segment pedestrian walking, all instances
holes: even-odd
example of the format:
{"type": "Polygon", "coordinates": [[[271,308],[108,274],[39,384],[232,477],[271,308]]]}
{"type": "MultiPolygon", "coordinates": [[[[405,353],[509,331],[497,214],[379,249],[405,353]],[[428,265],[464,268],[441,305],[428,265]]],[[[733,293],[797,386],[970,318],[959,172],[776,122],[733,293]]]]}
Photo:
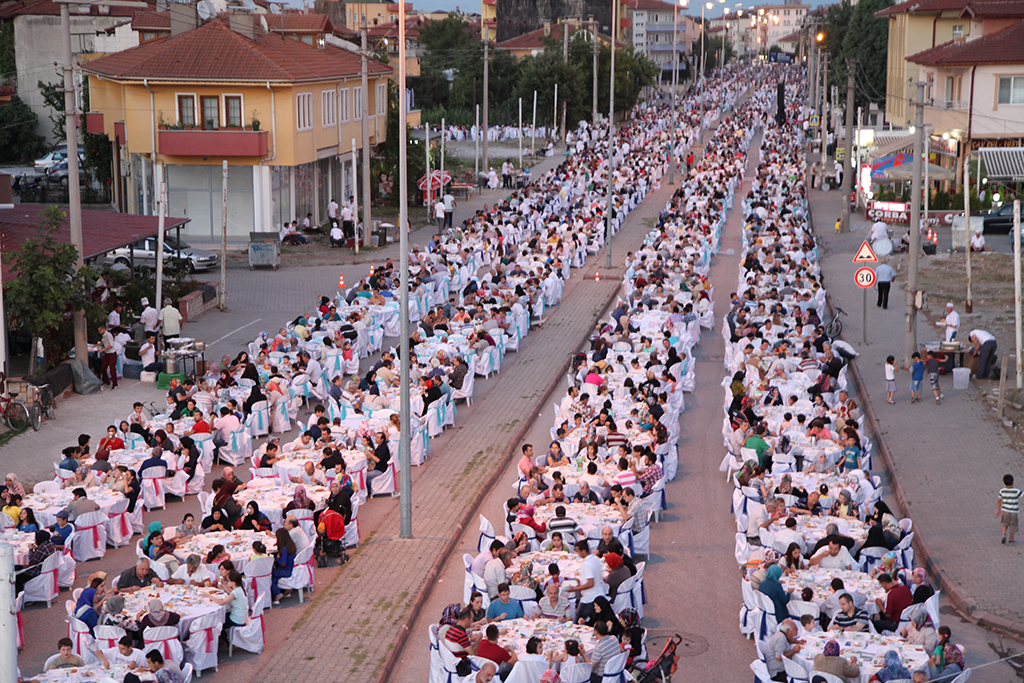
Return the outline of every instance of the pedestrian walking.
{"type": "Polygon", "coordinates": [[[118,386],[117,377],[117,355],[113,338],[106,325],[101,323],[98,328],[101,339],[95,346],[93,350],[97,351],[101,358],[100,377],[103,385],[111,384],[112,390],[116,390],[118,386]]]}
{"type": "Polygon", "coordinates": [[[445,221],[445,205],[443,199],[439,199],[434,205],[434,215],[437,226],[437,233],[441,235],[445,221]]]}
{"type": "Polygon", "coordinates": [[[939,386],[939,362],[934,353],[926,350],[926,358],[925,363],[931,388],[937,404],[941,404],[941,399],[944,397],[939,386]]]}
{"type": "Polygon", "coordinates": [[[922,360],[920,353],[916,352],[912,356],[913,361],[910,369],[911,373],[910,390],[912,403],[921,401],[921,390],[923,382],[923,377],[926,369],[925,364],[922,360]]]}
{"type": "Polygon", "coordinates": [[[457,204],[454,197],[450,191],[446,191],[443,197],[444,209],[444,228],[451,228],[452,226],[454,208],[455,208],[457,204]]]}
{"type": "Polygon", "coordinates": [[[898,388],[896,381],[896,373],[898,369],[894,356],[890,355],[886,358],[885,369],[885,389],[887,396],[886,401],[891,404],[895,404],[894,395],[898,388]]]}
{"type": "Polygon", "coordinates": [[[997,510],[997,518],[1001,519],[1002,537],[1001,543],[1015,544],[1015,534],[1018,528],[1020,499],[1024,493],[1018,488],[1014,488],[1014,478],[1010,473],[1003,476],[1004,487],[999,492],[999,504],[997,510]]]}
{"type": "Polygon", "coordinates": [[[883,259],[881,264],[876,269],[876,279],[877,299],[876,306],[887,310],[889,299],[889,295],[891,287],[891,283],[895,275],[894,269],[888,264],[886,259],[883,259]]]}

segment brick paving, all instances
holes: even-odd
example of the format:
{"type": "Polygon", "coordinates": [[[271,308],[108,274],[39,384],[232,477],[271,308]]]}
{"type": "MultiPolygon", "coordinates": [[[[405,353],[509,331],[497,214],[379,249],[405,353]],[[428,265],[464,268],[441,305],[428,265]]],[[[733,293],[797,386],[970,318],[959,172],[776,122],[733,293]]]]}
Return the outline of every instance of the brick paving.
{"type": "MultiPolygon", "coordinates": [[[[910,404],[908,371],[897,373],[899,388],[894,406],[886,404],[883,389],[883,364],[890,353],[902,364],[906,310],[905,293],[907,255],[894,255],[889,261],[897,270],[888,310],[875,307],[874,290],[867,292],[867,344],[862,344],[862,294],[853,281],[852,255],[867,236],[870,225],[863,217],[854,216],[852,233],[837,235],[831,230],[837,212],[838,193],[813,191],[810,196],[819,242],[824,248],[823,268],[825,283],[833,302],[850,314],[844,320],[844,336],[861,354],[855,363],[867,387],[861,398],[868,401],[876,417],[881,437],[891,457],[891,476],[914,523],[915,541],[923,541],[931,558],[930,570],[946,584],[944,591],[957,608],[985,624],[1003,626],[1002,618],[1024,633],[1024,601],[1019,574],[1024,563],[1024,539],[1012,546],[999,545],[1000,527],[995,515],[996,498],[1003,473],[1013,473],[1018,481],[1024,479],[1024,459],[977,392],[997,386],[993,381],[973,379],[968,390],[953,390],[951,376],[939,378],[945,398],[940,406],[933,403],[926,385],[923,403],[910,404]]],[[[918,342],[938,340],[938,332],[921,317],[918,324],[918,342]]],[[[1000,353],[1012,353],[1012,340],[1000,339],[1000,353]]],[[[964,317],[965,331],[973,323],[964,317]]],[[[957,306],[963,316],[962,302],[957,306]]]]}
{"type": "MultiPolygon", "coordinates": [[[[443,450],[434,451],[413,486],[413,540],[399,540],[398,500],[377,500],[372,504],[390,506],[380,526],[369,534],[361,528],[364,542],[348,564],[327,584],[319,587],[314,600],[278,652],[266,657],[259,678],[270,683],[292,680],[372,681],[393,645],[414,598],[423,587],[428,568],[432,567],[469,504],[503,461],[532,412],[544,412],[548,387],[562,380],[570,354],[589,334],[594,322],[619,287],[622,269],[604,270],[604,251],[591,258],[587,268],[575,272],[566,286],[562,305],[549,310],[547,324],[527,337],[520,352],[506,354],[499,382],[490,396],[459,409],[455,435],[443,450]],[[323,654],[311,656],[329,642],[338,646],[325,664],[323,654]],[[595,282],[591,274],[599,267],[609,277],[595,282]]],[[[651,193],[631,215],[613,243],[614,254],[637,248],[671,192],[666,184],[651,193]]]]}

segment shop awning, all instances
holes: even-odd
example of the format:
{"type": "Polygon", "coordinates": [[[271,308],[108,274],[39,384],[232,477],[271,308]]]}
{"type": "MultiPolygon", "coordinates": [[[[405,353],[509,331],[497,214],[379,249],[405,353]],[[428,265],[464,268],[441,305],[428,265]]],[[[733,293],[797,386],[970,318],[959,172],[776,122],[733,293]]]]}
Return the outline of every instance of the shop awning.
{"type": "Polygon", "coordinates": [[[897,135],[875,136],[875,148],[869,152],[869,158],[874,159],[882,159],[887,156],[906,151],[912,151],[914,141],[913,135],[907,134],[897,135]]]}
{"type": "Polygon", "coordinates": [[[979,150],[982,156],[987,177],[990,181],[1013,182],[1019,182],[1024,181],[1024,146],[1014,148],[983,148],[979,150]]]}
{"type": "MultiPolygon", "coordinates": [[[[911,181],[913,173],[912,155],[909,162],[899,166],[891,167],[885,171],[885,176],[892,180],[911,181]]],[[[929,181],[952,181],[956,179],[956,175],[954,171],[928,162],[927,167],[928,177],[929,181]]],[[[922,169],[922,181],[924,177],[924,169],[922,169]]]]}
{"type": "Polygon", "coordinates": [[[899,166],[912,163],[913,159],[913,154],[897,153],[881,158],[872,165],[871,174],[872,180],[879,181],[887,179],[886,171],[899,166]]]}

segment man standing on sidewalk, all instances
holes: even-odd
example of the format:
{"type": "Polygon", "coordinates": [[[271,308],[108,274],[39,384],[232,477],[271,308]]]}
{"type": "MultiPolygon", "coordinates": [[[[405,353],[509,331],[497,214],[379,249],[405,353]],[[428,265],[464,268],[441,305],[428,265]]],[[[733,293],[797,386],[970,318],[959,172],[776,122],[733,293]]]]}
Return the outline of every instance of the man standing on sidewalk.
{"type": "Polygon", "coordinates": [[[969,339],[973,345],[972,353],[978,360],[975,374],[978,379],[987,379],[994,365],[995,353],[997,346],[995,337],[986,331],[979,329],[969,332],[969,339]]]}
{"type": "Polygon", "coordinates": [[[182,316],[178,309],[173,306],[170,298],[164,298],[164,307],[160,310],[159,318],[163,331],[164,339],[175,338],[179,337],[181,329],[182,316]]]}
{"type": "Polygon", "coordinates": [[[956,338],[960,324],[960,319],[959,315],[954,309],[954,303],[948,302],[946,306],[947,314],[942,322],[937,325],[945,327],[945,341],[952,341],[956,338]]]}
{"type": "Polygon", "coordinates": [[[446,191],[442,199],[444,204],[444,228],[452,228],[453,212],[456,205],[457,205],[454,197],[450,191],[446,191]]]}
{"type": "Polygon", "coordinates": [[[893,268],[888,264],[886,259],[883,259],[881,263],[876,270],[876,279],[877,299],[876,306],[887,310],[892,280],[895,274],[893,268]]]}
{"type": "Polygon", "coordinates": [[[111,384],[112,389],[116,390],[118,385],[117,380],[117,371],[116,367],[117,355],[114,346],[113,336],[108,332],[106,324],[99,324],[98,329],[101,339],[99,343],[95,346],[95,350],[99,353],[102,359],[101,364],[100,375],[103,385],[111,384]]]}

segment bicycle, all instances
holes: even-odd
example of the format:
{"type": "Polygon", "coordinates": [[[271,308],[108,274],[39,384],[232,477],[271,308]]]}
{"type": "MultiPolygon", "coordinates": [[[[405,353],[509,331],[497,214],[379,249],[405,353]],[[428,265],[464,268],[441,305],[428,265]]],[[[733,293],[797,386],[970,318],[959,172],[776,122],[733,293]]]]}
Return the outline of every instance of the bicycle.
{"type": "Polygon", "coordinates": [[[0,396],[0,414],[10,429],[19,432],[25,430],[30,423],[30,414],[28,408],[23,402],[14,400],[19,394],[13,392],[6,396],[0,396]]]}
{"type": "Polygon", "coordinates": [[[839,317],[847,315],[841,308],[836,307],[836,315],[830,320],[823,324],[824,334],[833,340],[840,336],[843,328],[843,324],[839,317]]]}
{"type": "Polygon", "coordinates": [[[32,404],[30,412],[30,418],[32,427],[36,432],[40,429],[43,416],[48,420],[55,420],[55,402],[53,394],[49,388],[49,384],[35,386],[35,398],[32,404]]]}

